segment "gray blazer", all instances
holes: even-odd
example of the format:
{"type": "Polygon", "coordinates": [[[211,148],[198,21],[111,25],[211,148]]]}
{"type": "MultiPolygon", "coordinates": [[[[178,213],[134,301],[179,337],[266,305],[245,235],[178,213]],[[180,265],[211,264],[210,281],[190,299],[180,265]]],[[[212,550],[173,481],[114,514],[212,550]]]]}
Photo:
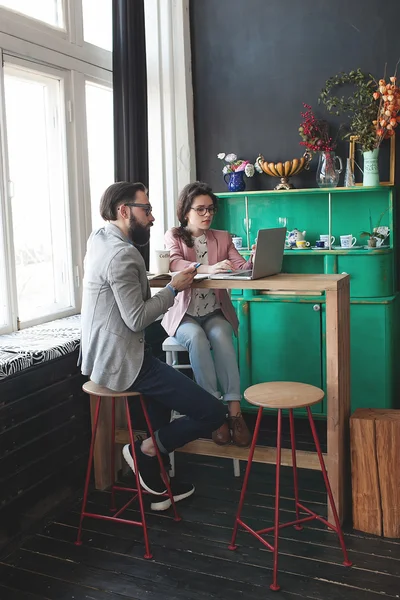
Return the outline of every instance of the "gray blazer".
{"type": "Polygon", "coordinates": [[[88,240],[87,251],[84,263],[83,295],[81,315],[81,372],[96,383],[117,391],[124,391],[132,385],[137,377],[142,366],[144,354],[144,329],[170,308],[174,303],[174,292],[169,288],[164,288],[151,298],[144,260],[138,251],[114,224],[108,223],[104,227],[93,232],[88,240]]]}

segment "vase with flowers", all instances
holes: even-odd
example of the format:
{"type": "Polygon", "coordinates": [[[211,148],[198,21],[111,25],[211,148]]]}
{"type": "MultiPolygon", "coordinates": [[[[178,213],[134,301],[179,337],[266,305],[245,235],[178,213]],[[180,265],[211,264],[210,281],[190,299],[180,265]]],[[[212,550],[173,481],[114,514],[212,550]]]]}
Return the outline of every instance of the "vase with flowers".
{"type": "Polygon", "coordinates": [[[222,170],[225,182],[227,183],[229,191],[233,192],[244,191],[246,186],[244,179],[244,175],[251,178],[255,172],[254,165],[247,160],[238,159],[236,154],[231,153],[227,154],[223,153],[219,153],[217,156],[220,160],[224,160],[226,163],[222,170]]]}
{"type": "Polygon", "coordinates": [[[364,159],[363,182],[365,186],[379,186],[378,155],[382,141],[394,135],[394,130],[399,122],[400,100],[400,90],[397,84],[396,72],[397,64],[393,75],[386,83],[386,78],[382,78],[377,82],[372,75],[364,73],[359,69],[345,73],[341,73],[327,80],[325,87],[321,92],[319,101],[323,103],[329,112],[338,116],[344,114],[350,118],[344,138],[352,136],[361,147],[364,159]],[[352,85],[356,90],[347,97],[333,95],[333,91],[337,88],[352,85]]]}
{"type": "Polygon", "coordinates": [[[303,120],[299,128],[299,133],[302,139],[300,144],[306,147],[310,152],[318,153],[319,158],[316,176],[316,180],[319,187],[336,187],[338,183],[340,174],[343,168],[342,162],[340,157],[334,154],[335,143],[329,135],[329,124],[324,120],[316,118],[310,105],[303,103],[305,111],[301,113],[303,120]]]}

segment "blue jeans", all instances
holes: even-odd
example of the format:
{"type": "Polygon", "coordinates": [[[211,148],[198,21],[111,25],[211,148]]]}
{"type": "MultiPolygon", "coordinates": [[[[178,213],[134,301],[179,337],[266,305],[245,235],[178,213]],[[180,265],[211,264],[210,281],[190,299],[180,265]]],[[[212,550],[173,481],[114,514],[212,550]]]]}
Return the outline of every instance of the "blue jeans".
{"type": "Polygon", "coordinates": [[[185,315],[174,336],[181,345],[187,348],[192,369],[197,383],[217,398],[221,396],[218,390],[218,381],[221,387],[222,396],[225,401],[240,401],[240,376],[232,337],[233,331],[231,324],[226,320],[220,310],[201,317],[196,317],[185,315]]]}
{"type": "Polygon", "coordinates": [[[146,396],[148,401],[148,411],[159,449],[165,454],[169,453],[191,441],[208,435],[219,428],[226,420],[226,412],[223,405],[213,396],[199,386],[188,377],[157,359],[152,355],[150,347],[146,346],[144,360],[141,370],[130,390],[139,392],[146,396]],[[177,411],[185,416],[170,422],[171,410],[177,411]]]}

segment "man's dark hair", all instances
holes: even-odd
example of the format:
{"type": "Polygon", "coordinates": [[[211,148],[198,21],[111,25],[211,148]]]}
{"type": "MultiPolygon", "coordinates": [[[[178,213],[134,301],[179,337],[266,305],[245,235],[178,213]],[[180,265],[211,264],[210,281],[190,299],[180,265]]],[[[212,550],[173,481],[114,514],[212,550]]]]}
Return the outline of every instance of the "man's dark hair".
{"type": "Polygon", "coordinates": [[[100,216],[106,221],[115,221],[117,218],[117,210],[120,205],[126,202],[131,202],[135,200],[136,194],[138,191],[142,191],[147,194],[148,191],[145,185],[139,182],[135,183],[127,182],[116,182],[108,187],[102,195],[100,203],[100,216]]]}

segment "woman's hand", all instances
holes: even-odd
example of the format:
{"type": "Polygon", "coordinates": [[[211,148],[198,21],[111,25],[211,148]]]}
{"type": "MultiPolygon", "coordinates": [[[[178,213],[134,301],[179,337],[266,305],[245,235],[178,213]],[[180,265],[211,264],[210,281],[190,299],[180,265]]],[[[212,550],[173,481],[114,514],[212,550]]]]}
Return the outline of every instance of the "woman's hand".
{"type": "Polygon", "coordinates": [[[219,262],[214,265],[210,266],[210,274],[215,274],[220,273],[229,272],[234,270],[232,263],[228,260],[224,260],[219,262]]]}

